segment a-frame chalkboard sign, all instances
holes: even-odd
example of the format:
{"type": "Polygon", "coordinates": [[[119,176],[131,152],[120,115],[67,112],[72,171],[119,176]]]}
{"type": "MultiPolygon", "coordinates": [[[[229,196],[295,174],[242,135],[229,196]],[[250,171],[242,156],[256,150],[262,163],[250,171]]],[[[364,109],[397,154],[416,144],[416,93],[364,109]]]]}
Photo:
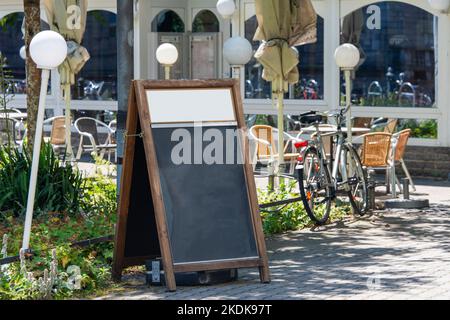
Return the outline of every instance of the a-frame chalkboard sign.
{"type": "Polygon", "coordinates": [[[171,291],[176,290],[175,273],[259,267],[260,280],[265,283],[270,281],[268,261],[252,168],[249,159],[248,138],[238,132],[246,129],[239,86],[236,80],[179,80],[173,81],[134,81],[130,92],[124,161],[121,179],[118,219],[116,230],[113,275],[115,279],[120,279],[124,268],[143,264],[148,260],[161,258],[167,287],[171,291]]]}

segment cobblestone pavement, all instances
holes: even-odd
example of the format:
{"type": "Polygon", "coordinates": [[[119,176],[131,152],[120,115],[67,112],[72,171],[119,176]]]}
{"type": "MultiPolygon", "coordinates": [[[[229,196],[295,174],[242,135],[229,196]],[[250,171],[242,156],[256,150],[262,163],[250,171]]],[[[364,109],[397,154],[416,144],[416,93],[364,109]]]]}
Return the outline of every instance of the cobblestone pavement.
{"type": "Polygon", "coordinates": [[[240,271],[239,281],[231,284],[217,286],[189,288],[180,286],[175,293],[166,292],[164,288],[147,287],[143,285],[144,280],[143,275],[136,277],[125,279],[124,291],[112,294],[101,299],[282,299],[450,299],[450,205],[445,198],[450,198],[450,189],[436,186],[431,189],[419,188],[422,192],[436,188],[440,195],[430,209],[405,211],[396,210],[379,212],[359,220],[351,220],[340,222],[314,230],[304,230],[274,237],[267,240],[272,280],[271,284],[260,284],[257,270],[240,271]]]}

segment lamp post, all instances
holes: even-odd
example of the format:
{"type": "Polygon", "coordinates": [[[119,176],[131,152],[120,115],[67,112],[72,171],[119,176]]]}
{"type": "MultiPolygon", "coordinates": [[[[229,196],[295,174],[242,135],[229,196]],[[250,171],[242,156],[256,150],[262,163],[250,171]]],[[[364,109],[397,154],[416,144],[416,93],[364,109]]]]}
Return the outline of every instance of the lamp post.
{"type": "Polygon", "coordinates": [[[232,17],[236,10],[237,9],[234,0],[219,0],[216,5],[216,7],[220,15],[225,19],[229,19],[232,17]]]}
{"type": "Polygon", "coordinates": [[[165,76],[165,80],[169,80],[170,79],[170,75],[171,69],[178,59],[178,51],[176,47],[172,44],[168,43],[164,43],[157,48],[156,52],[156,56],[157,60],[160,64],[164,66],[165,76]]]}
{"type": "Polygon", "coordinates": [[[346,89],[346,109],[348,106],[348,112],[346,116],[347,137],[349,142],[352,143],[352,127],[351,102],[351,96],[352,88],[351,73],[360,61],[360,54],[358,48],[352,44],[347,43],[338,47],[335,52],[335,59],[336,63],[340,69],[344,72],[345,77],[346,89]]]}
{"type": "Polygon", "coordinates": [[[444,14],[448,13],[450,5],[450,0],[428,0],[428,1],[430,5],[433,9],[438,11],[444,14]]]}
{"type": "Polygon", "coordinates": [[[38,68],[42,70],[42,78],[35,137],[34,143],[32,165],[29,186],[26,214],[22,246],[22,250],[28,250],[29,246],[34,205],[38,170],[43,128],[48,83],[50,75],[50,70],[55,69],[66,59],[67,53],[67,45],[65,39],[59,34],[53,31],[42,31],[33,38],[30,45],[30,56],[36,64],[38,68]]]}

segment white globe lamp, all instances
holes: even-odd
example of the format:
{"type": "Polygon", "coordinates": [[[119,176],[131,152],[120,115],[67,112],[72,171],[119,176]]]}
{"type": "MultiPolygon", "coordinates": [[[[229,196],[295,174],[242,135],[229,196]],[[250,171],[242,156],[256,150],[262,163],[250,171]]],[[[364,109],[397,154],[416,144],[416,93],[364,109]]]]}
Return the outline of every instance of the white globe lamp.
{"type": "Polygon", "coordinates": [[[169,81],[171,68],[177,61],[179,56],[177,48],[172,44],[168,43],[164,43],[157,48],[156,53],[156,58],[159,63],[164,66],[165,70],[165,79],[169,81]]]}
{"type": "Polygon", "coordinates": [[[58,33],[53,31],[47,30],[39,33],[33,38],[30,44],[30,53],[31,57],[36,64],[40,69],[45,69],[49,70],[57,68],[61,63],[63,63],[67,56],[67,45],[65,39],[58,33]]]}
{"type": "Polygon", "coordinates": [[[229,63],[232,68],[233,72],[233,78],[239,78],[240,74],[241,67],[247,64],[251,59],[253,55],[253,49],[251,43],[246,39],[242,37],[232,37],[225,42],[223,48],[223,55],[225,60],[229,63]]]}
{"type": "Polygon", "coordinates": [[[338,47],[335,52],[335,60],[337,65],[342,69],[354,69],[358,64],[360,60],[360,53],[357,47],[352,44],[348,43],[347,43],[338,47]]]}
{"type": "Polygon", "coordinates": [[[65,39],[59,34],[53,31],[42,31],[33,38],[30,44],[30,56],[39,68],[42,69],[41,85],[39,103],[36,125],[36,132],[34,140],[32,166],[30,176],[28,196],[22,246],[22,250],[29,251],[29,246],[35,198],[39,161],[39,156],[41,147],[43,128],[43,124],[46,104],[47,90],[50,74],[50,70],[57,68],[67,58],[67,45],[65,39]]]}
{"type": "Polygon", "coordinates": [[[428,0],[428,1],[430,5],[433,9],[443,13],[447,13],[449,9],[450,5],[450,0],[428,0]]]}
{"type": "Polygon", "coordinates": [[[220,15],[225,19],[229,19],[232,17],[236,10],[236,5],[234,1],[235,0],[219,0],[216,5],[216,7],[220,15]]]}
{"type": "Polygon", "coordinates": [[[22,46],[19,52],[20,56],[23,60],[26,60],[26,47],[24,46],[22,46]]]}
{"type": "Polygon", "coordinates": [[[173,65],[177,62],[178,58],[178,51],[176,47],[172,44],[168,43],[164,43],[157,48],[156,53],[156,57],[159,63],[163,65],[173,65]]]}
{"type": "Polygon", "coordinates": [[[223,54],[226,61],[231,65],[244,65],[248,63],[251,59],[253,55],[253,49],[251,43],[246,39],[242,37],[232,37],[225,42],[223,48],[223,54]]]}
{"type": "MultiPolygon", "coordinates": [[[[360,53],[357,47],[349,43],[345,43],[337,48],[335,52],[335,60],[338,67],[344,71],[346,88],[346,104],[347,112],[346,117],[347,139],[351,144],[352,140],[352,127],[351,104],[351,98],[352,84],[351,73],[358,64],[360,60],[360,53]]],[[[351,171],[350,174],[354,174],[351,171]]]]}

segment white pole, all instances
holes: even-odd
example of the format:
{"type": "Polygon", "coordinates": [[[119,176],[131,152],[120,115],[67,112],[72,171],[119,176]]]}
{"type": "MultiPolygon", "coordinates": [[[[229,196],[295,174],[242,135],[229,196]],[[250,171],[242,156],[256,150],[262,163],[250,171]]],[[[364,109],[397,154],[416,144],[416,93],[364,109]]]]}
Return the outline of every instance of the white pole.
{"type": "Polygon", "coordinates": [[[173,66],[170,65],[164,65],[165,75],[165,80],[170,80],[171,67],[173,66]]]}
{"type": "Polygon", "coordinates": [[[352,89],[351,76],[351,70],[349,69],[345,69],[344,72],[345,76],[346,88],[346,107],[348,107],[348,111],[346,117],[347,137],[348,142],[352,144],[352,121],[351,102],[351,93],[352,89]]]}
{"type": "MultiPolygon", "coordinates": [[[[351,101],[351,94],[352,90],[351,77],[351,69],[344,69],[345,80],[346,84],[346,109],[348,106],[348,110],[346,116],[347,138],[347,140],[351,145],[352,141],[352,124],[351,101]]],[[[348,174],[347,179],[348,179],[354,175],[353,168],[351,164],[350,163],[350,158],[348,153],[347,157],[348,169],[347,176],[348,174]]],[[[352,214],[355,214],[355,210],[352,206],[351,209],[352,214]]]]}
{"type": "Polygon", "coordinates": [[[235,79],[240,79],[241,75],[241,66],[237,65],[233,65],[232,67],[231,65],[232,71],[232,78],[235,79]]]}
{"type": "Polygon", "coordinates": [[[50,70],[46,69],[42,69],[42,79],[40,96],[35,138],[33,152],[32,166],[29,186],[26,215],[22,248],[24,250],[28,250],[29,246],[32,223],[34,205],[36,189],[40,153],[43,129],[43,124],[45,112],[46,99],[48,83],[50,74],[50,70]]]}
{"type": "Polygon", "coordinates": [[[278,154],[279,156],[277,170],[277,174],[280,176],[282,173],[280,168],[284,168],[284,111],[284,107],[283,103],[284,95],[284,81],[280,76],[279,80],[278,88],[279,86],[279,90],[277,93],[278,120],[278,154]]]}
{"type": "Polygon", "coordinates": [[[73,151],[71,143],[71,106],[70,108],[71,102],[71,85],[66,83],[64,92],[65,106],[65,129],[66,151],[66,161],[70,163],[73,159],[73,151]]]}

